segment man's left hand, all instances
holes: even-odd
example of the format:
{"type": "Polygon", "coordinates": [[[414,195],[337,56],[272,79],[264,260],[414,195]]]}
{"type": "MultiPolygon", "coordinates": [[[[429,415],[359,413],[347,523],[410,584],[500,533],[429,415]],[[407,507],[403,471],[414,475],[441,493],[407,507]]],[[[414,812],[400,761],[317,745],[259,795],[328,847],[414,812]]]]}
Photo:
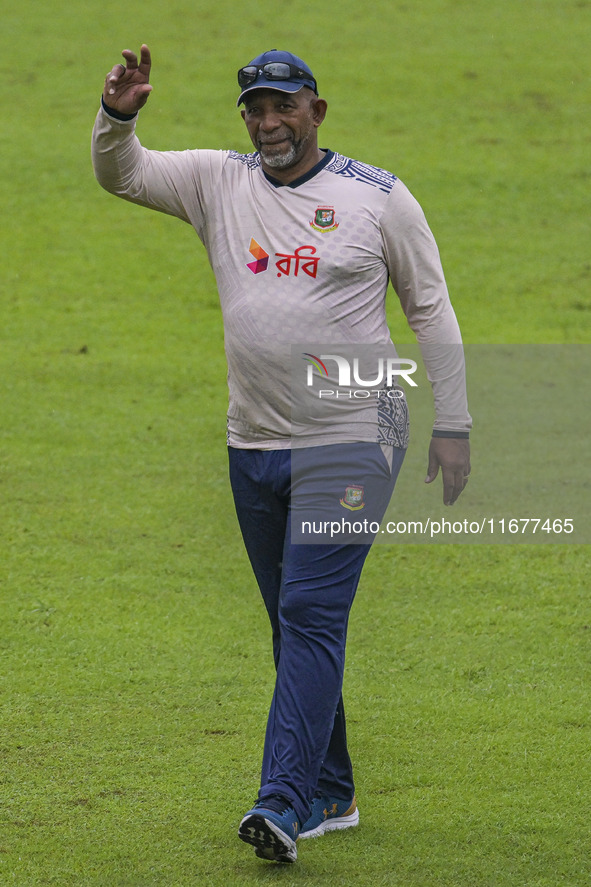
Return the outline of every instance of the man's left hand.
{"type": "Polygon", "coordinates": [[[432,437],[430,442],[428,471],[424,483],[430,483],[435,480],[441,466],[443,482],[443,501],[445,505],[452,505],[457,499],[467,484],[470,473],[470,447],[468,439],[460,438],[432,437]]]}

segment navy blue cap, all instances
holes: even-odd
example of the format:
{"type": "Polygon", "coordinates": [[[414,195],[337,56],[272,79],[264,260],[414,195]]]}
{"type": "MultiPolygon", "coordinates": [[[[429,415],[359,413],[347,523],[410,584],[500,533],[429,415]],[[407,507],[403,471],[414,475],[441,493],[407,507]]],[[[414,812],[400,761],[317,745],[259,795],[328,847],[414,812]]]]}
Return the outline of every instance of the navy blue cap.
{"type": "Polygon", "coordinates": [[[273,49],[258,56],[244,67],[261,66],[257,77],[242,90],[237,102],[237,107],[243,102],[244,98],[250,91],[263,88],[292,93],[298,92],[304,86],[310,87],[317,95],[317,85],[311,70],[302,59],[289,52],[273,49]],[[306,76],[291,76],[285,80],[268,79],[263,72],[262,66],[274,62],[280,62],[289,64],[301,70],[306,76]]]}

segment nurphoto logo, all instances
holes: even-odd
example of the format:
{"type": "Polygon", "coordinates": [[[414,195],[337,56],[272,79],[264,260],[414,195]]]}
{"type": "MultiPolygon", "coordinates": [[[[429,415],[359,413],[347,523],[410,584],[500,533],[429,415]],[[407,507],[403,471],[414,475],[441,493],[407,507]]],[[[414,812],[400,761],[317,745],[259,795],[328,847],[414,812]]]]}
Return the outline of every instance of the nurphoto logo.
{"type": "Polygon", "coordinates": [[[417,364],[414,360],[395,357],[376,357],[371,360],[371,367],[367,366],[368,360],[364,359],[364,370],[360,369],[360,360],[357,356],[351,359],[336,353],[315,355],[306,351],[301,355],[307,363],[306,386],[315,389],[319,398],[367,398],[373,395],[400,398],[404,397],[403,390],[397,386],[402,378],[410,387],[418,387],[412,376],[417,369],[417,364]],[[336,388],[318,387],[318,380],[326,386],[335,375],[336,363],[336,388]]]}

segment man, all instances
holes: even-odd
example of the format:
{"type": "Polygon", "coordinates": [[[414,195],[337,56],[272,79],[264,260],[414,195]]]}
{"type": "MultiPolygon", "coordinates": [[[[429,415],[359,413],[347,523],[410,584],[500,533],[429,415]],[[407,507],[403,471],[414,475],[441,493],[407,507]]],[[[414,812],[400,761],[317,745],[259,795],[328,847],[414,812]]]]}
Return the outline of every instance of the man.
{"type": "Polygon", "coordinates": [[[296,405],[290,374],[290,345],[300,342],[329,343],[332,353],[323,357],[305,347],[296,357],[310,365],[309,385],[314,382],[314,368],[328,377],[329,356],[341,366],[345,347],[389,346],[383,299],[390,278],[418,339],[434,393],[436,420],[430,447],[427,483],[442,470],[444,503],[451,505],[464,489],[469,472],[468,416],[460,332],[447,292],[437,249],[420,207],[399,180],[390,173],[319,148],[317,135],[327,110],[309,66],[291,53],[271,49],[240,69],[238,106],[256,151],[252,154],[206,150],[160,152],[143,149],[135,135],[136,117],[150,95],[150,51],[143,44],[140,60],[129,50],[107,76],[93,135],[93,161],[98,181],[108,191],[136,203],[177,216],[192,225],[203,242],[216,277],[224,319],[229,388],[228,433],[231,484],[242,535],[272,624],[276,683],[267,726],[259,798],[240,823],[239,836],[262,858],[288,863],[296,860],[296,839],[357,825],[358,813],[341,696],[347,622],[363,564],[375,532],[352,538],[345,533],[336,541],[293,540],[293,515],[316,509],[331,516],[363,512],[379,523],[393,490],[407,444],[406,405],[396,386],[380,386],[381,401],[354,404],[353,413],[341,414],[339,398],[326,416],[307,416],[309,398],[296,405]]]}

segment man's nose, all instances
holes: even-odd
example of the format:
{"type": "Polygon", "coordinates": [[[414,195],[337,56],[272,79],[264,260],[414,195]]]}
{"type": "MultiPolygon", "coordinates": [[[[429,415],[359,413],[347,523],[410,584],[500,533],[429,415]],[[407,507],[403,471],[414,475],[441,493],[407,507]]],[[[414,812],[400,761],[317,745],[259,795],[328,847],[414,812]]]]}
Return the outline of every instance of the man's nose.
{"type": "Polygon", "coordinates": [[[260,128],[267,132],[272,131],[276,129],[281,125],[281,121],[278,114],[274,111],[266,111],[263,115],[260,122],[260,128]]]}

